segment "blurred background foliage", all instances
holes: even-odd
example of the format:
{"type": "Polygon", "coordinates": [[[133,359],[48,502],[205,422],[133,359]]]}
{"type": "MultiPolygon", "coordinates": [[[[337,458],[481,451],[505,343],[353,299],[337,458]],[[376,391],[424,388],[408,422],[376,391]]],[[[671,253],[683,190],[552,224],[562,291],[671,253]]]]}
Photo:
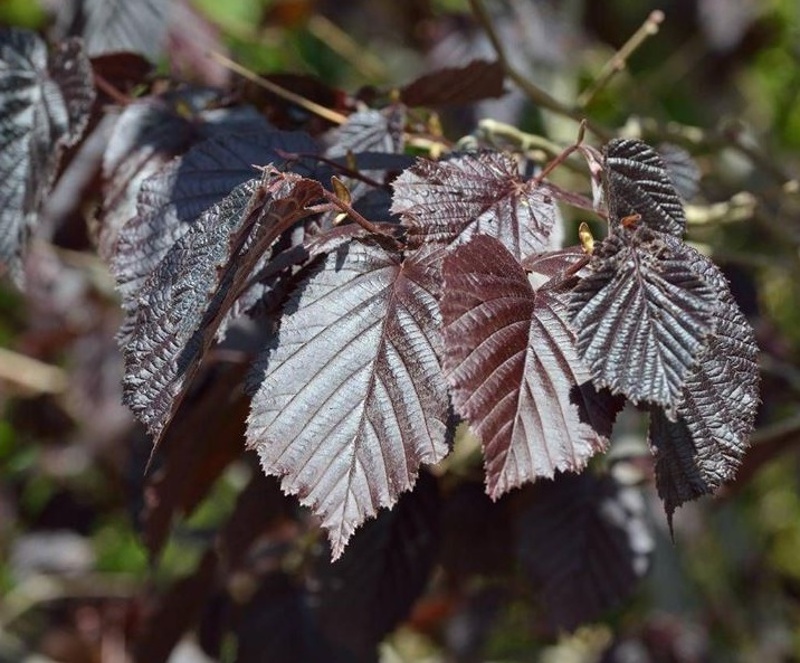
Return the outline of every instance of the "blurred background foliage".
{"type": "MultiPolygon", "coordinates": [[[[673,0],[669,1],[495,0],[485,4],[513,65],[542,89],[570,105],[596,80],[604,65],[657,8],[666,14],[658,32],[641,43],[618,74],[584,104],[585,115],[613,132],[684,145],[695,157],[703,174],[700,191],[690,207],[689,238],[724,267],[740,304],[754,325],[763,353],[763,405],[753,446],[737,481],[716,497],[685,506],[676,516],[674,544],[650,483],[643,486],[657,543],[649,574],[633,599],[599,622],[556,637],[543,631],[535,608],[525,598],[496,596],[490,577],[458,598],[432,588],[418,601],[410,617],[381,647],[381,661],[620,661],[800,661],[800,215],[800,4],[795,0],[673,0]]],[[[112,339],[119,319],[109,277],[91,256],[87,241],[64,236],[61,249],[66,270],[41,278],[40,289],[24,295],[0,286],[0,348],[12,350],[15,357],[0,356],[0,480],[0,661],[127,661],[131,636],[146,622],[150,603],[177,597],[175,581],[195,573],[214,532],[226,521],[253,468],[244,459],[227,466],[194,511],[175,526],[156,565],[149,563],[139,515],[153,491],[141,473],[150,445],[119,403],[121,367],[112,339]],[[20,367],[9,363],[22,355],[39,361],[20,367]]],[[[256,72],[304,74],[309,96],[324,95],[332,107],[355,95],[373,98],[436,68],[464,64],[473,57],[493,58],[493,50],[465,0],[351,0],[174,0],[182,20],[172,20],[157,72],[193,82],[225,86],[236,77],[205,53],[216,50],[256,72]]],[[[577,136],[575,120],[536,107],[510,84],[507,96],[442,114],[443,134],[454,142],[488,117],[567,145],[577,136]]],[[[0,0],[0,23],[47,31],[64,0],[0,0]]],[[[623,421],[618,458],[635,474],[648,476],[642,424],[635,418],[623,421]]],[[[193,635],[182,640],[170,661],[208,661],[193,635]]],[[[563,185],[588,191],[586,176],[563,170],[563,185]]],[[[214,646],[222,660],[234,660],[236,647],[228,639],[214,646]]]]}

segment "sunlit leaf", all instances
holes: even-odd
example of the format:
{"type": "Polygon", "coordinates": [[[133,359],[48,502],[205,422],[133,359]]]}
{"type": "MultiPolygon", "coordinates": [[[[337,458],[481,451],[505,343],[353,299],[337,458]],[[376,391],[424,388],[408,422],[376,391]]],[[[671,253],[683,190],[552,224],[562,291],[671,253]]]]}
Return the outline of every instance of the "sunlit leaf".
{"type": "Polygon", "coordinates": [[[541,477],[552,477],[556,471],[580,470],[592,455],[605,447],[613,419],[610,400],[600,398],[591,383],[591,375],[578,357],[574,336],[568,324],[566,307],[547,288],[534,289],[519,263],[498,240],[479,234],[469,243],[458,248],[445,259],[441,308],[443,317],[444,367],[456,411],[467,420],[482,440],[486,471],[487,492],[495,499],[512,488],[541,477]]]}
{"type": "Polygon", "coordinates": [[[734,301],[724,277],[710,260],[695,252],[690,257],[690,264],[714,286],[719,299],[713,331],[686,380],[677,411],[678,421],[672,422],[656,409],[651,417],[650,438],[656,458],[656,483],[670,520],[676,507],[701,495],[711,493],[733,477],[741,462],[749,441],[759,400],[758,350],[752,330],[734,301]]]}
{"type": "Polygon", "coordinates": [[[606,194],[609,211],[609,222],[613,227],[619,224],[620,219],[636,214],[641,215],[641,223],[652,229],[681,238],[685,232],[686,220],[682,202],[675,190],[662,158],[655,150],[642,141],[630,139],[614,139],[604,147],[604,166],[606,182],[606,194]]]}
{"type": "Polygon", "coordinates": [[[485,153],[463,156],[440,162],[421,159],[411,168],[403,172],[393,183],[394,193],[392,211],[401,215],[412,243],[435,242],[449,245],[464,243],[478,233],[497,237],[519,259],[541,252],[545,249],[555,221],[555,209],[551,198],[531,181],[526,181],[520,176],[515,159],[505,153],[485,153]]]}
{"type": "Polygon", "coordinates": [[[262,383],[254,397],[247,432],[248,446],[258,451],[265,473],[283,477],[282,487],[319,515],[328,533],[334,558],[338,558],[356,528],[381,508],[393,506],[400,494],[413,486],[421,463],[436,463],[446,455],[447,393],[437,358],[439,314],[428,267],[429,256],[418,254],[403,262],[395,252],[372,245],[355,242],[328,255],[321,268],[297,293],[290,307],[295,311],[283,319],[276,347],[269,353],[262,383]]]}
{"type": "Polygon", "coordinates": [[[4,110],[0,115],[0,274],[11,269],[16,279],[21,279],[19,259],[45,197],[51,188],[62,151],[77,141],[84,131],[95,95],[90,65],[79,40],[64,41],[49,54],[46,44],[35,33],[19,29],[3,29],[0,33],[0,101],[4,110]]]}
{"type": "Polygon", "coordinates": [[[586,277],[582,279],[569,295],[572,322],[577,334],[579,354],[587,364],[598,387],[606,387],[616,394],[623,394],[634,403],[649,402],[663,406],[673,420],[686,380],[712,330],[717,306],[715,289],[703,276],[694,270],[690,261],[692,250],[676,238],[641,227],[619,228],[595,248],[586,277]]]}
{"type": "Polygon", "coordinates": [[[239,186],[225,199],[205,212],[173,246],[139,292],[133,325],[123,347],[126,365],[124,400],[158,441],[181,401],[187,387],[212,343],[217,331],[267,249],[287,226],[306,215],[305,206],[320,195],[320,183],[267,169],[262,180],[252,180],[239,186]]]}

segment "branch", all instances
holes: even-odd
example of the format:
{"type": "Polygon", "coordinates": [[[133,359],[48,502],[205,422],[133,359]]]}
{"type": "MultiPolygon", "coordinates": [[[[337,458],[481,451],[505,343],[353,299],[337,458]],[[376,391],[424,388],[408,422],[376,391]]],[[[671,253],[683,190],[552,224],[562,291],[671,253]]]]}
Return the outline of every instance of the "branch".
{"type": "Polygon", "coordinates": [[[585,108],[593,99],[598,92],[603,89],[616,74],[624,69],[628,59],[649,37],[658,33],[660,24],[664,21],[664,13],[660,10],[653,10],[643,24],[614,55],[605,64],[593,82],[579,96],[577,101],[579,108],[585,108]]]}

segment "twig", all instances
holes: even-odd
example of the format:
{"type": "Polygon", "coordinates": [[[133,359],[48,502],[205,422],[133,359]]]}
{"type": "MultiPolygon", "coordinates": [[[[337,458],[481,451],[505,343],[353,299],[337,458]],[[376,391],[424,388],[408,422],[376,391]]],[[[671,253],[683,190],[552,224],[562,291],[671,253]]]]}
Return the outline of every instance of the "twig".
{"type": "Polygon", "coordinates": [[[381,61],[371,53],[365,50],[363,44],[359,44],[346,32],[337,25],[324,16],[315,13],[308,21],[306,26],[309,32],[344,59],[365,78],[372,81],[383,81],[387,79],[387,70],[381,61]]]}
{"type": "Polygon", "coordinates": [[[586,125],[586,120],[580,122],[578,136],[574,144],[565,149],[546,165],[533,181],[537,185],[543,181],[553,170],[561,164],[573,153],[579,149],[584,140],[586,125]]]}
{"type": "Polygon", "coordinates": [[[347,116],[330,109],[282,87],[258,75],[220,53],[216,51],[211,51],[207,54],[213,59],[237,74],[274,94],[320,117],[336,124],[342,124],[346,122],[347,116]]]}
{"type": "Polygon", "coordinates": [[[597,93],[605,87],[616,74],[625,68],[628,59],[649,37],[658,33],[660,24],[664,21],[664,13],[660,10],[653,10],[642,25],[614,55],[605,64],[593,82],[579,95],[577,103],[580,108],[585,108],[593,99],[597,93]]]}
{"type": "MultiPolygon", "coordinates": [[[[585,119],[582,109],[571,107],[553,97],[529,80],[511,64],[507,56],[503,45],[495,29],[491,19],[482,0],[470,0],[470,5],[477,20],[485,31],[500,62],[509,77],[528,97],[536,105],[557,114],[580,122],[585,119]]],[[[587,128],[604,141],[610,140],[613,136],[610,131],[587,120],[587,128]]]]}
{"type": "Polygon", "coordinates": [[[333,192],[323,189],[323,194],[326,200],[348,216],[356,223],[372,234],[380,235],[389,239],[398,246],[400,245],[396,238],[365,218],[350,205],[338,197],[333,192]]]}
{"type": "Polygon", "coordinates": [[[14,384],[24,389],[43,394],[56,394],[64,392],[68,385],[67,375],[62,369],[49,365],[38,360],[12,351],[4,348],[0,348],[0,379],[14,384]]]}

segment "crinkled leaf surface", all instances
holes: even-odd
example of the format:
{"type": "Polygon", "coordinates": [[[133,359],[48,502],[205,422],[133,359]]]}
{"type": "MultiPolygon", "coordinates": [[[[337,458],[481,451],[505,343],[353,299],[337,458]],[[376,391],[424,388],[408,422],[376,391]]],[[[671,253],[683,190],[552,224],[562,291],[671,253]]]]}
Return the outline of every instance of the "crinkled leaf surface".
{"type": "Polygon", "coordinates": [[[675,190],[662,158],[655,150],[642,141],[630,139],[614,139],[604,147],[604,165],[610,223],[612,228],[618,225],[620,219],[633,214],[641,215],[641,222],[652,229],[679,237],[683,237],[686,225],[685,212],[680,198],[675,190]]]}
{"type": "Polygon", "coordinates": [[[405,108],[399,104],[381,111],[370,109],[352,114],[344,124],[331,132],[328,137],[326,155],[330,158],[365,152],[394,153],[401,152],[404,143],[403,134],[403,127],[405,120],[405,108]]]}
{"type": "Polygon", "coordinates": [[[262,181],[252,180],[239,186],[225,199],[205,212],[183,237],[176,242],[140,291],[133,326],[123,348],[126,365],[124,400],[158,441],[165,427],[169,423],[220,326],[264,253],[282,231],[290,224],[306,215],[304,207],[320,195],[320,183],[268,169],[262,181]]]}
{"type": "Polygon", "coordinates": [[[419,159],[416,165],[402,173],[393,183],[394,191],[392,211],[402,216],[411,243],[436,242],[446,244],[461,244],[477,234],[485,234],[498,238],[519,259],[544,251],[555,222],[555,209],[551,198],[531,181],[524,181],[519,174],[517,164],[513,157],[499,152],[487,152],[474,155],[467,155],[441,162],[419,159]]]}
{"type": "Polygon", "coordinates": [[[535,291],[519,263],[497,239],[478,234],[471,242],[457,248],[444,262],[444,285],[441,303],[443,319],[444,367],[456,411],[469,422],[483,442],[487,491],[495,499],[512,488],[541,477],[552,477],[556,471],[581,469],[593,454],[605,447],[614,415],[603,407],[591,383],[591,376],[577,355],[574,335],[568,324],[566,307],[546,287],[535,291]]]}
{"type": "Polygon", "coordinates": [[[706,343],[706,337],[712,330],[717,307],[715,288],[708,280],[694,270],[690,261],[692,250],[672,235],[653,232],[646,227],[620,228],[595,248],[588,273],[569,294],[569,306],[580,355],[588,365],[597,388],[608,387],[613,394],[622,393],[635,404],[643,401],[661,405],[673,420],[688,375],[706,343]]]}
{"type": "Polygon", "coordinates": [[[136,216],[125,224],[120,231],[112,266],[121,293],[126,300],[131,298],[171,247],[188,229],[200,214],[229,194],[234,188],[256,176],[254,166],[271,163],[279,167],[284,162],[275,150],[313,153],[316,149],[315,143],[307,134],[296,132],[262,131],[254,134],[223,134],[212,137],[196,145],[180,158],[173,161],[143,183],[138,196],[136,216]]]}
{"type": "Polygon", "coordinates": [[[570,474],[558,475],[555,480],[537,483],[530,492],[531,504],[519,517],[518,551],[523,566],[534,586],[541,589],[547,620],[554,630],[572,630],[582,624],[598,619],[607,610],[617,605],[631,594],[646,571],[654,544],[647,522],[646,506],[637,489],[620,486],[612,477],[597,477],[587,471],[579,475],[570,474]]]}
{"type": "Polygon", "coordinates": [[[719,298],[713,333],[687,377],[678,408],[678,421],[671,421],[656,409],[651,418],[650,439],[656,458],[656,484],[670,520],[676,507],[703,494],[711,493],[732,478],[742,459],[751,433],[758,404],[758,351],[752,330],[733,299],[724,277],[708,258],[693,252],[690,258],[691,265],[713,285],[719,298]]]}
{"type": "Polygon", "coordinates": [[[403,262],[394,251],[356,241],[328,255],[320,270],[297,293],[293,301],[294,312],[283,319],[276,346],[269,354],[262,382],[253,399],[247,434],[248,446],[258,451],[265,473],[283,477],[282,486],[321,517],[331,542],[333,558],[338,558],[355,529],[383,507],[392,507],[400,494],[413,486],[421,463],[436,463],[448,453],[445,438],[448,416],[447,391],[436,354],[439,343],[439,312],[428,262],[437,256],[421,251],[403,262]]]}
{"type": "Polygon", "coordinates": [[[320,588],[317,615],[321,630],[330,640],[363,657],[374,656],[378,644],[409,612],[413,603],[423,591],[435,563],[440,531],[440,500],[437,481],[432,475],[422,471],[412,492],[401,495],[393,510],[381,512],[376,519],[368,522],[356,533],[342,557],[335,562],[323,559],[318,570],[320,588]]]}
{"type": "Polygon", "coordinates": [[[463,67],[448,67],[425,75],[400,89],[400,99],[409,106],[436,106],[473,103],[483,99],[501,97],[504,93],[504,68],[499,61],[474,60],[463,67]]]}
{"type": "Polygon", "coordinates": [[[49,54],[45,43],[35,33],[19,29],[3,29],[0,33],[0,102],[4,110],[0,115],[0,273],[10,267],[18,277],[19,261],[26,237],[34,223],[40,207],[52,184],[62,149],[76,142],[84,131],[94,98],[91,67],[79,41],[71,40],[61,44],[49,54]]]}

